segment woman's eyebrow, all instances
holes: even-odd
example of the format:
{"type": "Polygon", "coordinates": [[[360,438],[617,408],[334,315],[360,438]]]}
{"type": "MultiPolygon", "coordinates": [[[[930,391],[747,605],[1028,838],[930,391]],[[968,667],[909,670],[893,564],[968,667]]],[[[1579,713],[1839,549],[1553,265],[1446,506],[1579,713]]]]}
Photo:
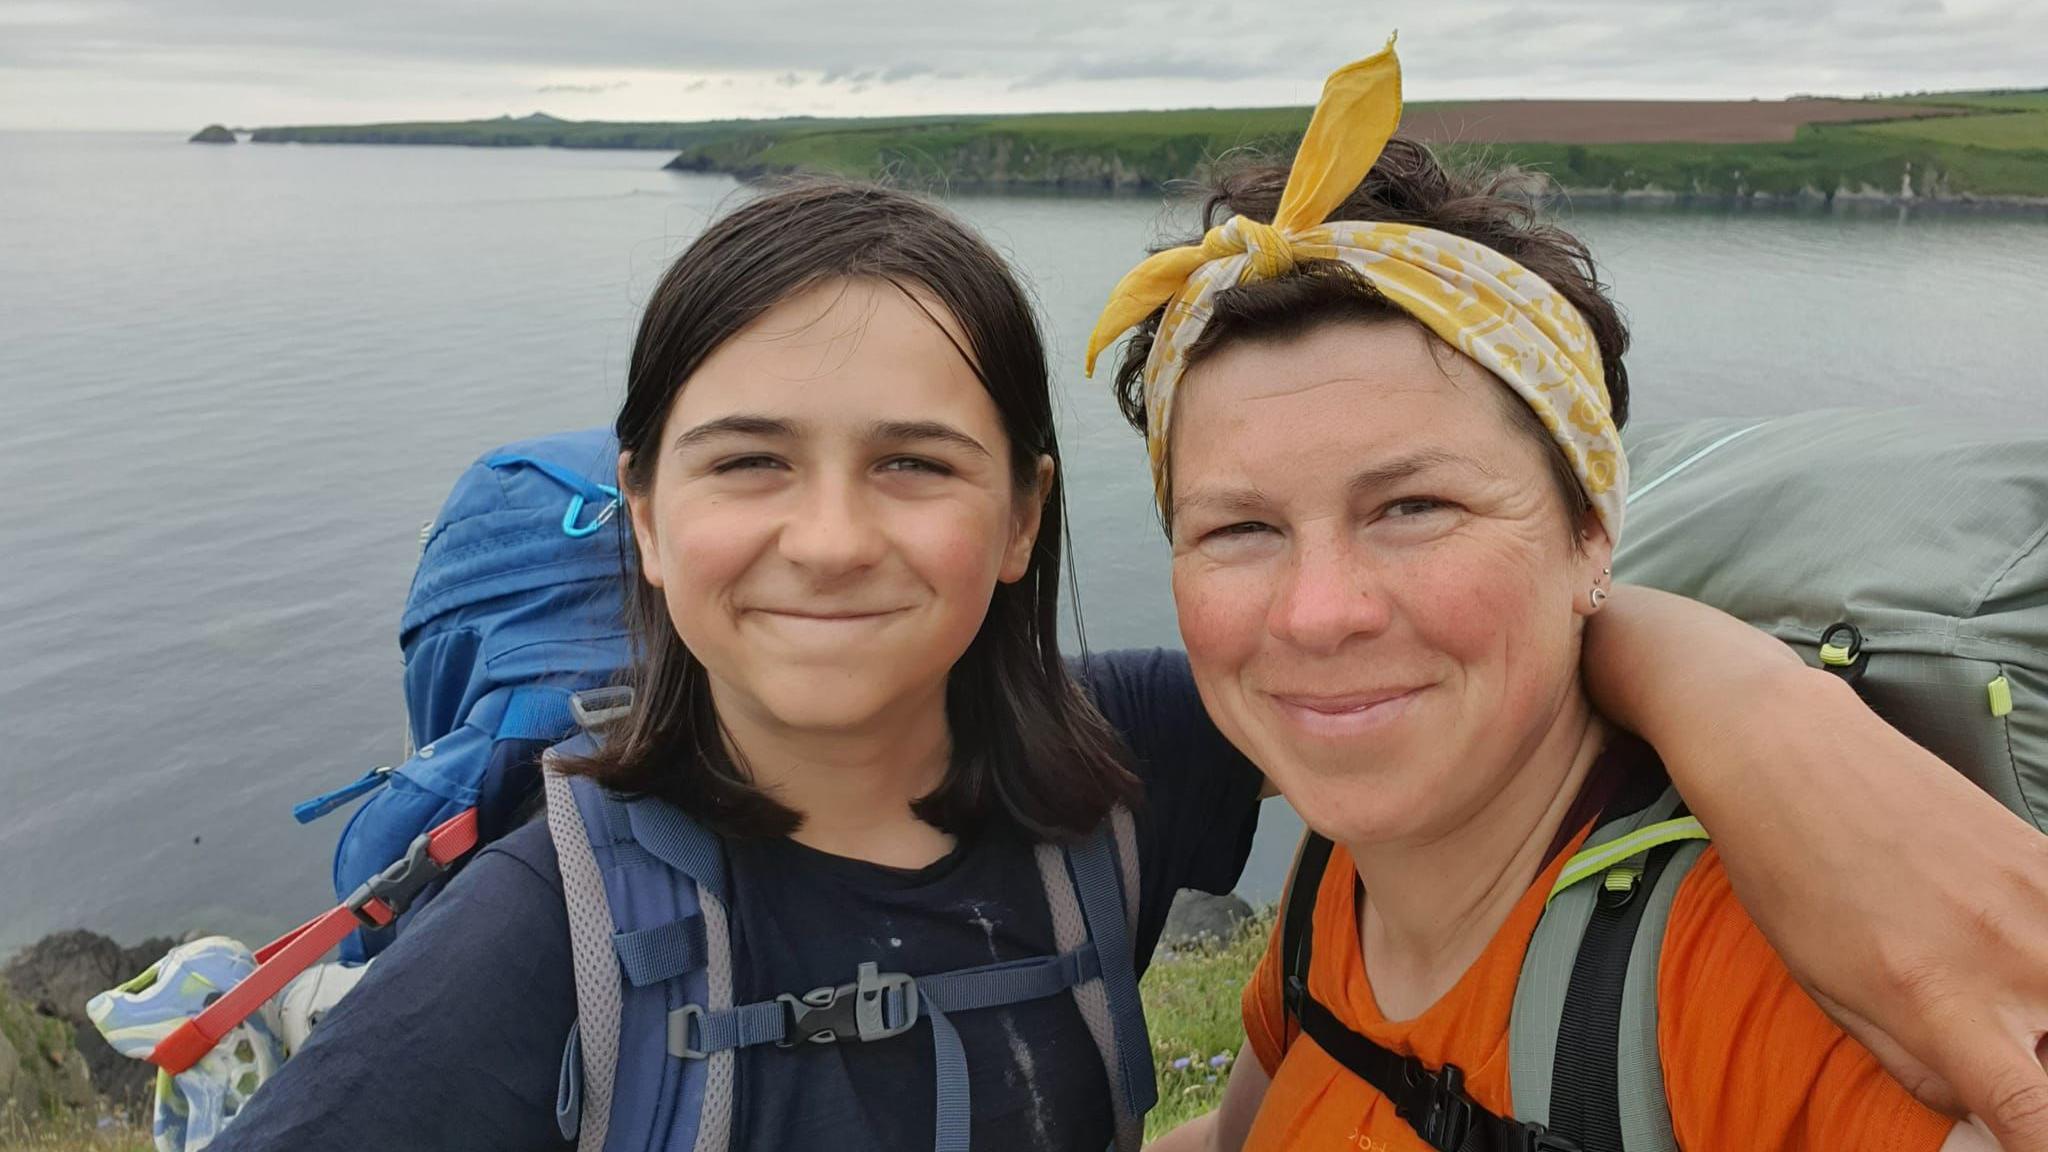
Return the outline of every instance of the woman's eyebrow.
{"type": "Polygon", "coordinates": [[[1431,469],[1446,466],[1471,468],[1491,477],[1494,473],[1477,459],[1443,449],[1424,449],[1362,470],[1352,475],[1346,486],[1354,495],[1370,493],[1408,480],[1431,469]]]}
{"type": "Polygon", "coordinates": [[[980,441],[954,426],[939,421],[916,420],[912,421],[878,421],[868,427],[866,437],[870,442],[885,443],[900,443],[926,441],[938,441],[992,459],[992,453],[980,441]]]}
{"type": "Polygon", "coordinates": [[[789,420],[757,415],[737,414],[711,420],[686,430],[676,438],[673,447],[679,451],[707,441],[730,436],[744,436],[792,439],[797,435],[797,426],[789,420]]]}

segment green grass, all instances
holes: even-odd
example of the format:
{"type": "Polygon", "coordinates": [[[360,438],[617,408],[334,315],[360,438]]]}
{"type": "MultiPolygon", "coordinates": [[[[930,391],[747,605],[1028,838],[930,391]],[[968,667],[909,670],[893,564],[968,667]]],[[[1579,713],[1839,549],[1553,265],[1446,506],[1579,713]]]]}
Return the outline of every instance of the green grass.
{"type": "Polygon", "coordinates": [[[1857,130],[1865,134],[1906,140],[1925,141],[1990,149],[2048,152],[2048,98],[2043,98],[2037,110],[2011,110],[1983,114],[1929,119],[1892,121],[1861,126],[1857,130]]]}
{"type": "Polygon", "coordinates": [[[2048,111],[2048,89],[1975,92],[1951,92],[1892,98],[1900,102],[1941,106],[1955,106],[2023,111],[2048,111]]]}
{"type": "Polygon", "coordinates": [[[81,1117],[58,1122],[40,1122],[32,1127],[13,1114],[0,1114],[0,1152],[154,1152],[147,1126],[137,1127],[121,1121],[102,1130],[81,1117]]]}
{"type": "Polygon", "coordinates": [[[1158,1072],[1159,1103],[1148,1119],[1147,1137],[1155,1137],[1216,1107],[1244,1039],[1239,1005],[1241,992],[1273,929],[1271,912],[1251,919],[1236,937],[1228,942],[1181,948],[1169,957],[1163,949],[1143,978],[1141,988],[1158,1072]]]}

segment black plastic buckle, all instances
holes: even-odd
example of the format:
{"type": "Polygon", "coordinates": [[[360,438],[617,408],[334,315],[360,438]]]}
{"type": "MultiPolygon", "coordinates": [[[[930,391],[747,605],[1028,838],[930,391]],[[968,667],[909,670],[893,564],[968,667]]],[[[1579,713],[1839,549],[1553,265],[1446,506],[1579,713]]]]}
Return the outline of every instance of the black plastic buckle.
{"type": "Polygon", "coordinates": [[[1407,1089],[1407,1102],[1397,1102],[1397,1115],[1409,1123],[1424,1141],[1439,1149],[1461,1148],[1475,1120],[1476,1106],[1464,1090],[1463,1072],[1455,1065],[1447,1064],[1435,1072],[1412,1055],[1403,1061],[1402,1076],[1407,1089]]]}
{"type": "Polygon", "coordinates": [[[785,993],[776,997],[785,1013],[785,1033],[778,1046],[791,1047],[801,1043],[830,1043],[849,1040],[871,1042],[899,1035],[913,1027],[919,1016],[918,992],[913,978],[903,973],[880,973],[876,962],[865,962],[858,967],[856,982],[837,986],[823,986],[799,995],[785,993]],[[885,996],[896,990],[902,995],[902,1019],[892,1024],[885,1017],[885,996]]]}
{"type": "Polygon", "coordinates": [[[411,842],[404,855],[363,883],[344,903],[360,922],[372,929],[386,927],[391,921],[378,919],[368,911],[368,905],[374,900],[388,907],[393,918],[403,913],[420,892],[446,872],[446,867],[430,857],[431,833],[422,833],[411,842]]]}

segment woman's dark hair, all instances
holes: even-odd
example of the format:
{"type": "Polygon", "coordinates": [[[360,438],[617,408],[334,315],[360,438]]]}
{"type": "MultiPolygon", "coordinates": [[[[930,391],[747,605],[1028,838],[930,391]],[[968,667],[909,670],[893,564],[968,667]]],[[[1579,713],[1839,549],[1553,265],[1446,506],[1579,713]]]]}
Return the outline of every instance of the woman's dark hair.
{"type": "MultiPolygon", "coordinates": [[[[1422,143],[1393,138],[1362,182],[1328,218],[1416,225],[1468,239],[1508,256],[1550,284],[1579,311],[1597,342],[1617,428],[1627,421],[1629,392],[1624,356],[1630,340],[1627,325],[1600,280],[1590,252],[1575,236],[1546,221],[1527,199],[1514,193],[1519,176],[1511,170],[1461,170],[1445,167],[1422,143]]],[[[1341,261],[1306,261],[1281,278],[1236,287],[1217,293],[1212,316],[1188,354],[1189,367],[1229,342],[1286,340],[1335,321],[1407,318],[1367,280],[1341,261]]],[[[1290,173],[1287,165],[1253,162],[1226,172],[1209,190],[1202,218],[1205,231],[1236,214],[1270,224],[1290,173]]],[[[1516,425],[1544,445],[1551,472],[1575,530],[1591,507],[1566,457],[1534,412],[1502,388],[1505,411],[1516,425]]],[[[1147,430],[1142,373],[1162,314],[1155,311],[1128,340],[1113,385],[1121,411],[1138,432],[1147,430]]]]}
{"type": "MultiPolygon", "coordinates": [[[[824,280],[859,278],[888,282],[920,304],[936,302],[956,321],[966,341],[959,350],[995,403],[1008,439],[1013,483],[1045,506],[1027,572],[1018,582],[997,585],[985,621],[949,677],[946,703],[953,744],[950,769],[938,788],[912,805],[919,818],[956,834],[1001,813],[1039,839],[1082,834],[1096,828],[1114,804],[1134,801],[1138,783],[1123,765],[1122,744],[1069,675],[1057,647],[1057,611],[1063,532],[1063,498],[1045,352],[1030,302],[999,256],[957,219],[928,202],[900,192],[841,181],[807,180],[758,197],[715,222],[672,263],[647,304],[631,358],[627,397],[616,421],[617,437],[631,459],[623,481],[630,491],[647,493],[661,454],[660,436],[675,399],[707,356],[777,304],[824,280]],[[1048,490],[1038,491],[1037,462],[1043,456],[1056,462],[1048,490]]],[[[788,835],[801,817],[752,781],[716,715],[705,667],[675,633],[663,595],[632,567],[628,611],[635,644],[633,711],[607,732],[601,751],[568,766],[617,791],[665,798],[721,834],[756,836],[788,835]]]]}

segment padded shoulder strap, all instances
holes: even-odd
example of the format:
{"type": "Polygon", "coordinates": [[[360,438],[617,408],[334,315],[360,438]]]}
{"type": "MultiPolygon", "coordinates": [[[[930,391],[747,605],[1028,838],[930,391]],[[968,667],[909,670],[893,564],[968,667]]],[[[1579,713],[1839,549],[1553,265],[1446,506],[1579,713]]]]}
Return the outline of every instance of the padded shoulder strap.
{"type": "Polygon", "coordinates": [[[622,1009],[621,978],[612,943],[614,928],[601,873],[568,779],[550,768],[544,770],[548,825],[558,859],[570,929],[578,1012],[570,1053],[565,1055],[564,1086],[557,1113],[565,1136],[575,1136],[579,1152],[602,1152],[608,1133],[622,1009]],[[570,1068],[572,1058],[581,1069],[570,1068]],[[580,1088],[570,1077],[580,1078],[580,1088]]]}
{"type": "Polygon", "coordinates": [[[1121,1152],[1135,1152],[1143,1138],[1143,1117],[1156,1102],[1157,1092],[1153,1060],[1138,994],[1132,945],[1136,930],[1138,865],[1133,825],[1128,811],[1118,806],[1097,836],[1075,847],[1040,844],[1035,853],[1052,915],[1056,947],[1063,955],[1081,949],[1092,940],[1100,957],[1101,977],[1076,984],[1072,993],[1108,1074],[1117,1131],[1116,1148],[1121,1152]]]}
{"type": "Polygon", "coordinates": [[[1516,1116],[1576,1140],[1588,1152],[1676,1152],[1656,1049],[1656,966],[1670,904],[1685,873],[1701,852],[1706,834],[1697,821],[1681,814],[1677,792],[1669,790],[1649,807],[1600,826],[1564,868],[1525,955],[1510,1027],[1510,1075],[1516,1116]]]}

